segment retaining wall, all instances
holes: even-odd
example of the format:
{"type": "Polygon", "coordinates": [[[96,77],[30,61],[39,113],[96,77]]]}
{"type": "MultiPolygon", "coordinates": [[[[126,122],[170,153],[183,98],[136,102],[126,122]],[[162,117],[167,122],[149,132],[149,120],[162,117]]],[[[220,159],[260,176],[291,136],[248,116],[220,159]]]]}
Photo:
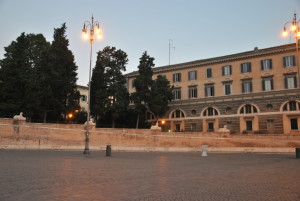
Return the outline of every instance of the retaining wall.
{"type": "MultiPolygon", "coordinates": [[[[112,146],[112,150],[135,151],[200,151],[202,145],[208,145],[208,151],[249,152],[294,152],[296,147],[300,147],[300,135],[263,135],[257,134],[233,135],[226,133],[206,133],[184,132],[163,132],[146,129],[120,129],[100,128],[90,127],[89,144],[90,150],[103,150],[108,144],[112,146]]],[[[0,119],[0,149],[44,149],[83,150],[85,145],[86,129],[84,125],[74,124],[56,124],[30,123],[22,121],[15,121],[11,119],[0,119]]]]}

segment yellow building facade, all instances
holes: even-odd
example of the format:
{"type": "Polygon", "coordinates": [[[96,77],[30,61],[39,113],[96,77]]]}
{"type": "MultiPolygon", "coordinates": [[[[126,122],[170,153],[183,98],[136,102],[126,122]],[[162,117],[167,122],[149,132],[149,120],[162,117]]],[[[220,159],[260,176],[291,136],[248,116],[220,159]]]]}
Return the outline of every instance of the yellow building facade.
{"type": "Polygon", "coordinates": [[[88,87],[86,86],[77,85],[77,90],[78,90],[80,94],[79,105],[81,107],[81,111],[83,112],[87,111],[88,107],[88,87]]]}
{"type": "MultiPolygon", "coordinates": [[[[153,68],[153,80],[159,75],[165,76],[174,87],[173,95],[175,99],[169,104],[170,109],[166,115],[160,118],[167,122],[163,126],[164,130],[179,131],[212,132],[217,132],[224,127],[235,133],[297,134],[300,134],[300,95],[296,48],[295,44],[285,45],[262,49],[256,48],[252,51],[212,58],[178,64],[153,68]]],[[[128,84],[128,89],[130,93],[135,92],[134,81],[139,72],[135,71],[126,75],[128,84]]]]}

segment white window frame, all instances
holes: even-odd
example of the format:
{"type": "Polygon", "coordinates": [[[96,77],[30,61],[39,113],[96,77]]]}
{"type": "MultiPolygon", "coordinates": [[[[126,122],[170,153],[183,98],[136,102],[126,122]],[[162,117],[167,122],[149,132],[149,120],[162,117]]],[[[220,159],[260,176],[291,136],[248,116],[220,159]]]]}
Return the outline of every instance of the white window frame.
{"type": "Polygon", "coordinates": [[[226,65],[228,66],[223,66],[224,76],[230,76],[231,74],[231,65],[226,65]]]}
{"type": "Polygon", "coordinates": [[[188,74],[188,79],[191,81],[197,80],[197,71],[196,70],[194,71],[189,71],[188,74]]]}
{"type": "Polygon", "coordinates": [[[181,98],[181,90],[179,89],[174,89],[173,92],[174,96],[174,100],[180,100],[181,98]]]}
{"type": "Polygon", "coordinates": [[[273,68],[271,68],[271,64],[272,60],[270,59],[264,59],[266,60],[262,60],[262,70],[265,71],[269,71],[273,68]]]}
{"type": "Polygon", "coordinates": [[[196,87],[193,87],[189,88],[189,97],[190,99],[195,98],[197,98],[197,88],[196,87]]]}

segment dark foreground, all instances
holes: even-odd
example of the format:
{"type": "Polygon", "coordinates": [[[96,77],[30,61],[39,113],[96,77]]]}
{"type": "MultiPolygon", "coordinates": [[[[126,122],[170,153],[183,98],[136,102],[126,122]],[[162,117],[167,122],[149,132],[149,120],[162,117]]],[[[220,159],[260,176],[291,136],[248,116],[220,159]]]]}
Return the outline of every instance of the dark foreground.
{"type": "Polygon", "coordinates": [[[0,201],[53,201],[60,200],[79,201],[102,200],[113,201],[126,200],[130,201],[139,200],[149,201],[154,200],[170,201],[207,200],[233,200],[242,201],[246,200],[257,201],[276,200],[280,201],[289,200],[300,200],[300,159],[296,159],[294,154],[229,154],[225,153],[219,154],[212,154],[208,153],[208,157],[201,157],[201,153],[145,153],[113,152],[111,158],[105,157],[105,152],[93,152],[88,156],[83,155],[82,152],[64,151],[12,151],[0,150],[0,201]]]}

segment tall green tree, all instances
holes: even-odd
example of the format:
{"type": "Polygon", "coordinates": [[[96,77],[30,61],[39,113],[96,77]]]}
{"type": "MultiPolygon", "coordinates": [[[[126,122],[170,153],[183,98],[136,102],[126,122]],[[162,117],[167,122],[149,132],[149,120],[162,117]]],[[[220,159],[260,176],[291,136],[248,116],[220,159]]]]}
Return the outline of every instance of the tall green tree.
{"type": "Polygon", "coordinates": [[[46,119],[47,112],[52,111],[55,115],[58,120],[61,114],[65,114],[64,117],[69,111],[73,111],[78,108],[79,93],[76,86],[77,76],[77,67],[74,61],[74,56],[72,52],[68,47],[70,43],[66,37],[66,25],[65,23],[59,28],[54,29],[53,41],[50,48],[46,65],[44,70],[50,73],[50,77],[45,76],[45,82],[48,78],[53,79],[47,87],[51,92],[44,94],[44,97],[50,96],[52,103],[48,103],[48,108],[44,108],[44,122],[46,119]],[[51,106],[55,102],[55,107],[51,106]]]}
{"type": "Polygon", "coordinates": [[[151,90],[150,96],[148,102],[149,109],[154,113],[156,120],[161,117],[163,117],[168,110],[169,110],[168,104],[172,99],[173,101],[173,95],[172,90],[173,92],[173,86],[170,86],[170,82],[164,77],[160,75],[159,75],[152,85],[151,90]]]}
{"type": "Polygon", "coordinates": [[[152,77],[153,73],[152,69],[155,65],[154,62],[154,58],[149,56],[146,51],[145,51],[140,59],[140,62],[138,68],[139,76],[138,74],[134,82],[135,84],[135,88],[136,92],[132,93],[131,96],[134,101],[136,112],[137,110],[138,116],[137,114],[136,128],[140,127],[139,126],[140,115],[146,112],[146,109],[150,93],[151,86],[153,82],[152,77]]]}
{"type": "Polygon", "coordinates": [[[93,89],[93,93],[91,93],[91,103],[92,114],[100,116],[104,114],[110,114],[112,121],[112,127],[115,128],[115,120],[120,117],[120,114],[124,112],[127,108],[129,103],[129,94],[125,85],[126,84],[126,80],[122,72],[126,71],[126,65],[128,62],[127,55],[123,50],[118,50],[114,47],[107,46],[103,50],[98,52],[97,60],[95,69],[93,71],[91,89],[93,89]],[[98,110],[95,104],[100,101],[100,105],[98,105],[98,110]],[[103,74],[102,78],[98,76],[103,74]],[[97,97],[101,99],[102,100],[97,100],[97,97]],[[98,81],[97,79],[103,79],[98,81]],[[102,112],[100,111],[102,108],[102,112]],[[100,95],[98,94],[103,93],[100,95]],[[95,95],[92,94],[95,93],[95,95]]]}
{"type": "Polygon", "coordinates": [[[36,87],[37,69],[41,64],[48,49],[50,44],[47,42],[42,34],[27,34],[23,33],[5,49],[4,59],[0,61],[0,116],[5,117],[11,117],[20,112],[24,112],[27,117],[31,117],[34,113],[38,112],[38,105],[36,105],[37,96],[36,95],[36,87]]]}

